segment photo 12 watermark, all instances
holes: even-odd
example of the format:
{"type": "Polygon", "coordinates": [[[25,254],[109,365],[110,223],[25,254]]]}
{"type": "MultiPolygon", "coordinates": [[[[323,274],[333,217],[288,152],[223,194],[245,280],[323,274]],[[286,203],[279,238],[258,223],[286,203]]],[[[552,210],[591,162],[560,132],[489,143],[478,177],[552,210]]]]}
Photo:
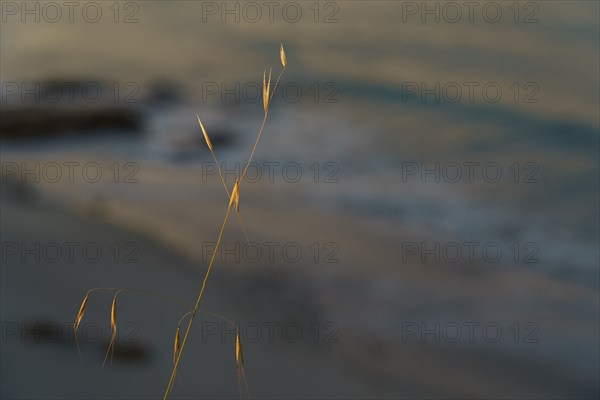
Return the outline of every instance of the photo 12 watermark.
{"type": "Polygon", "coordinates": [[[465,183],[474,184],[479,183],[492,184],[502,182],[518,184],[536,184],[540,182],[540,174],[541,168],[538,163],[530,161],[501,162],[491,161],[480,161],[471,160],[467,161],[433,162],[417,162],[413,161],[401,162],[401,183],[413,182],[426,183],[465,183]]]}
{"type": "Polygon", "coordinates": [[[216,22],[221,23],[245,23],[249,24],[282,22],[287,23],[311,22],[317,24],[332,24],[340,22],[341,10],[340,2],[325,1],[223,1],[202,1],[201,19],[202,23],[216,22]]]}
{"type": "Polygon", "coordinates": [[[443,242],[427,242],[405,241],[400,244],[402,263],[416,264],[481,264],[494,264],[502,262],[517,264],[536,264],[540,262],[540,247],[538,243],[532,241],[522,242],[515,241],[510,243],[502,243],[494,241],[469,241],[459,242],[455,241],[443,242]]]}
{"type": "Polygon", "coordinates": [[[522,322],[516,321],[508,323],[502,323],[494,321],[465,321],[461,322],[451,321],[403,321],[401,327],[401,343],[442,344],[494,344],[502,341],[515,344],[536,344],[540,342],[539,333],[541,328],[537,323],[529,321],[522,322]]]}
{"type": "MultiPolygon", "coordinates": [[[[339,84],[333,81],[319,82],[320,81],[306,82],[302,82],[289,81],[283,83],[271,82],[273,89],[273,102],[282,101],[286,103],[297,103],[304,101],[320,104],[333,104],[340,103],[340,88],[339,84]]],[[[209,102],[226,104],[257,103],[262,104],[263,98],[262,90],[263,88],[263,82],[216,82],[203,82],[201,86],[201,101],[205,103],[209,102]]]]}
{"type": "Polygon", "coordinates": [[[107,21],[116,24],[135,24],[140,22],[140,2],[132,1],[1,1],[0,6],[0,19],[3,24],[9,23],[36,24],[44,23],[48,24],[65,23],[87,23],[94,24],[107,21]]]}
{"type": "MultiPolygon", "coordinates": [[[[260,263],[260,265],[285,263],[286,264],[308,263],[321,264],[336,264],[340,262],[340,247],[338,243],[333,241],[302,243],[294,241],[283,242],[277,241],[270,241],[258,242],[254,241],[242,242],[234,242],[222,241],[216,253],[217,259],[223,263],[241,263],[248,264],[260,263]]],[[[216,242],[204,242],[202,245],[202,262],[208,262],[215,252],[216,242]]]]}
{"type": "Polygon", "coordinates": [[[55,184],[59,183],[76,184],[89,184],[104,183],[125,184],[140,183],[139,175],[140,167],[136,162],[127,161],[123,162],[103,162],[89,161],[85,162],[75,161],[19,162],[13,161],[2,161],[0,165],[1,183],[16,182],[24,184],[38,184],[42,183],[55,184]]]}
{"type": "Polygon", "coordinates": [[[27,105],[52,104],[105,104],[109,103],[116,104],[129,104],[141,102],[139,85],[135,82],[131,81],[122,82],[118,81],[26,81],[22,82],[14,81],[1,82],[0,95],[1,103],[10,105],[14,104],[27,105]]]}
{"type": "MultiPolygon", "coordinates": [[[[253,161],[248,164],[244,180],[249,183],[284,183],[293,184],[301,181],[319,184],[331,184],[340,182],[340,167],[338,163],[331,161],[316,161],[311,164],[307,164],[294,161],[265,161],[257,162],[253,161]]],[[[210,179],[220,179],[220,173],[226,181],[228,178],[235,179],[242,175],[246,164],[239,162],[222,162],[218,164],[211,162],[201,162],[202,182],[205,183],[210,179]]]]}
{"type": "Polygon", "coordinates": [[[479,23],[492,24],[507,22],[515,24],[536,24],[540,22],[540,8],[541,2],[525,1],[401,1],[401,23],[439,24],[455,24],[460,23],[475,24],[479,23]]]}
{"type": "Polygon", "coordinates": [[[421,82],[412,81],[401,83],[400,87],[402,92],[401,99],[402,103],[417,102],[424,104],[450,104],[461,103],[472,104],[477,103],[494,104],[499,102],[503,99],[517,104],[536,104],[540,102],[540,87],[538,83],[532,81],[524,82],[512,82],[508,84],[491,81],[479,81],[421,82]]]}
{"type": "Polygon", "coordinates": [[[102,243],[94,241],[51,241],[47,242],[3,241],[0,244],[0,259],[3,264],[15,262],[21,264],[59,264],[63,265],[76,264],[95,264],[101,262],[109,262],[113,264],[131,264],[139,263],[138,254],[141,246],[136,242],[132,241],[122,242],[116,241],[109,243],[102,243]]]}

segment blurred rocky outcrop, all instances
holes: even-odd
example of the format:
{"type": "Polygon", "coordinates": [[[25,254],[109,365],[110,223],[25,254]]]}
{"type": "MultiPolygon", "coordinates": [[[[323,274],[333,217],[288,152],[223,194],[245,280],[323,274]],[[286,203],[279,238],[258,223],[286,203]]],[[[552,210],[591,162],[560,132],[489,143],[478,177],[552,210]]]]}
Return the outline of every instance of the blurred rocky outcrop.
{"type": "Polygon", "coordinates": [[[66,134],[80,135],[95,132],[139,132],[142,127],[142,112],[139,101],[134,95],[136,88],[128,88],[126,94],[120,93],[124,90],[109,84],[90,81],[64,81],[49,81],[20,84],[3,83],[2,104],[0,111],[0,139],[25,139],[41,137],[53,137],[66,134]]]}

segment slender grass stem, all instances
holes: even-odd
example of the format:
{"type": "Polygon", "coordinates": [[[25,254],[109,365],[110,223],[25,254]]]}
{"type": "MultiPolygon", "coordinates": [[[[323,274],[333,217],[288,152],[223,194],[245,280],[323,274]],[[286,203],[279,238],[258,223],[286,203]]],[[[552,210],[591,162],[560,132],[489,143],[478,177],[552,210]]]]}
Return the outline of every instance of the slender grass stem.
{"type": "MultiPolygon", "coordinates": [[[[268,114],[268,107],[264,114],[263,120],[251,153],[247,162],[244,168],[240,180],[240,184],[244,180],[248,167],[252,160],[259,142],[267,120],[268,114]]],[[[285,70],[284,67],[279,74],[270,97],[269,98],[269,103],[271,102],[274,95],[276,89],[285,70]]]]}
{"type": "Polygon", "coordinates": [[[164,399],[165,400],[167,399],[172,387],[180,360],[184,350],[191,328],[207,283],[216,255],[222,239],[223,233],[231,211],[231,207],[232,203],[230,202],[220,230],[219,236],[208,267],[198,296],[193,310],[192,311],[190,317],[182,343],[181,348],[177,356],[167,388],[165,392],[164,399]]]}
{"type": "MultiPolygon", "coordinates": [[[[213,159],[217,167],[220,179],[227,194],[229,201],[231,198],[231,196],[226,184],[220,165],[212,148],[209,148],[210,151],[213,159]]],[[[239,211],[236,210],[236,214],[240,223],[243,233],[247,243],[249,244],[250,243],[244,221],[239,211]]]]}
{"type": "Polygon", "coordinates": [[[264,114],[264,115],[261,126],[254,144],[252,151],[246,164],[243,170],[243,172],[240,178],[240,183],[245,179],[246,173],[250,163],[254,155],[259,141],[265,126],[268,115],[268,109],[264,114]]]}

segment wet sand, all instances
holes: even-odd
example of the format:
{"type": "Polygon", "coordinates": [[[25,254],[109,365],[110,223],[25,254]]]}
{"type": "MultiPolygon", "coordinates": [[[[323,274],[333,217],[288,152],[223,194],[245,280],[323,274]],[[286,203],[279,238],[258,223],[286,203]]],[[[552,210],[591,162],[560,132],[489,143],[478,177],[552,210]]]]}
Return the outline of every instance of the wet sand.
{"type": "MultiPolygon", "coordinates": [[[[397,230],[393,236],[374,221],[327,212],[302,201],[302,186],[258,184],[242,187],[242,211],[251,241],[300,242],[304,249],[315,241],[339,243],[339,263],[314,262],[308,257],[294,264],[277,252],[273,260],[255,263],[225,259],[215,265],[203,302],[204,309],[222,314],[250,329],[257,324],[264,330],[256,343],[245,343],[246,365],[251,395],[256,398],[459,397],[463,398],[592,397],[597,393],[597,291],[537,271],[511,266],[416,264],[401,262],[397,243],[418,238],[419,232],[397,230]],[[493,322],[501,325],[503,337],[493,343],[476,333],[472,344],[464,336],[455,343],[407,334],[408,324],[463,324],[470,321],[482,325],[493,322]],[[296,342],[283,338],[281,327],[290,323],[302,328],[302,337],[296,342]],[[524,342],[523,335],[533,334],[522,325],[535,322],[534,343],[524,342]],[[268,325],[276,326],[274,343],[268,339],[268,325]],[[518,344],[510,326],[520,323],[518,344]],[[318,323],[319,338],[315,341],[314,324],[318,323]]],[[[142,183],[115,190],[114,183],[90,185],[64,184],[33,184],[29,191],[2,184],[2,240],[20,243],[98,242],[107,255],[94,264],[80,258],[73,263],[10,257],[2,265],[2,320],[6,335],[2,350],[3,398],[64,397],[124,398],[129,397],[158,398],[162,394],[170,369],[175,327],[184,310],[138,293],[124,293],[118,304],[123,337],[112,365],[100,368],[108,340],[110,295],[98,292],[91,300],[84,323],[101,323],[105,336],[90,343],[81,343],[85,364],[81,366],[67,328],[58,341],[30,332],[11,333],[16,322],[31,332],[36,322],[53,322],[62,326],[72,320],[87,289],[100,286],[133,287],[156,291],[192,304],[206,267],[206,250],[201,244],[214,241],[225,209],[226,195],[218,182],[200,183],[195,170],[140,165],[142,183]],[[109,249],[116,241],[121,247],[130,242],[137,244],[136,263],[115,262],[109,249]],[[178,208],[172,208],[172,198],[178,198],[178,208]]],[[[181,368],[175,397],[237,397],[232,334],[202,336],[215,320],[199,319],[181,368]]],[[[228,243],[245,242],[235,218],[230,219],[224,239],[228,243]]]]}

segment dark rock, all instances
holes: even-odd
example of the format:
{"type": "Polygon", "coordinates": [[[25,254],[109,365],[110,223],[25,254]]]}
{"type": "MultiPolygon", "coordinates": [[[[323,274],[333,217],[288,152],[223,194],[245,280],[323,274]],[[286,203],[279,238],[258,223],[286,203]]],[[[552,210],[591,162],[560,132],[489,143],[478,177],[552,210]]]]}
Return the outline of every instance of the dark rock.
{"type": "Polygon", "coordinates": [[[0,139],[25,139],[37,137],[50,137],[70,133],[80,133],[104,130],[117,131],[131,131],[136,132],[141,130],[142,124],[140,112],[135,108],[99,105],[94,107],[90,106],[83,107],[77,106],[70,107],[30,106],[23,106],[3,107],[0,111],[0,139]]]}

